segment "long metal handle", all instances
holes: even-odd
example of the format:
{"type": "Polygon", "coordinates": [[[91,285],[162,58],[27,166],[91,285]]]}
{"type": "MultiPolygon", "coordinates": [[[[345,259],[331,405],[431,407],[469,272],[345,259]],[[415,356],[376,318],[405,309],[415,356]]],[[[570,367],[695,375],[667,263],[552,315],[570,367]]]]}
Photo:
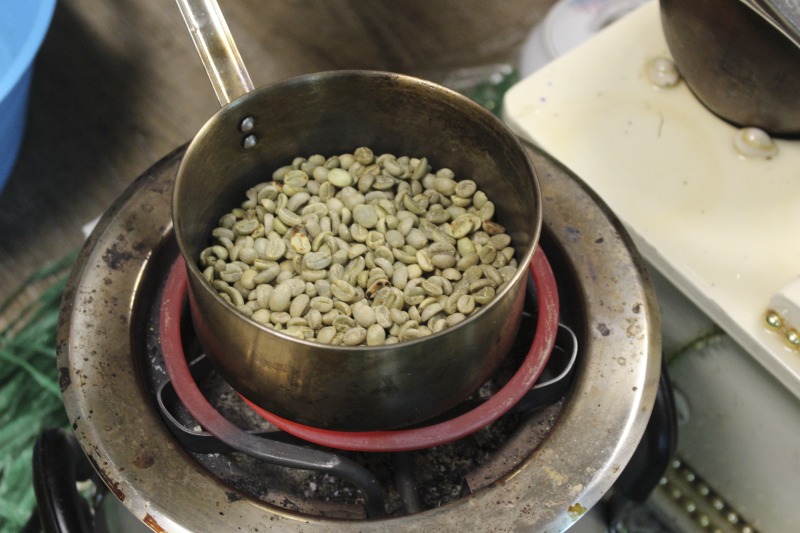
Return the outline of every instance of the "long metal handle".
{"type": "Polygon", "coordinates": [[[190,34],[221,106],[224,106],[239,97],[253,90],[253,84],[243,62],[216,0],[176,0],[190,34]]]}
{"type": "Polygon", "coordinates": [[[741,2],[751,9],[777,29],[795,45],[800,49],[800,13],[797,0],[741,0],[741,2]]]}

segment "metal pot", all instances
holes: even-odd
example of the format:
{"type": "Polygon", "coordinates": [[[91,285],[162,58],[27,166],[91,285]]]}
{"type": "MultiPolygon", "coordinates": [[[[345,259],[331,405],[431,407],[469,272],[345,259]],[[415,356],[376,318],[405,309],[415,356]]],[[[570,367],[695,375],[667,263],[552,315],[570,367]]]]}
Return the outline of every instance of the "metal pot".
{"type": "MultiPolygon", "coordinates": [[[[235,72],[232,78],[216,85],[222,103],[231,95],[238,98],[226,105],[205,124],[190,145],[178,171],[173,194],[173,219],[177,241],[187,266],[192,317],[199,340],[226,380],[244,397],[274,414],[313,426],[343,430],[378,430],[410,425],[445,412],[473,393],[491,374],[506,354],[516,334],[524,298],[528,265],[539,237],[542,217],[539,186],[529,157],[514,135],[494,116],[463,96],[426,81],[398,74],[364,71],[337,71],[298,77],[250,91],[246,83],[240,85],[242,65],[232,69],[209,68],[213,80],[221,80],[220,72],[235,72]],[[422,339],[381,347],[340,347],[304,341],[259,325],[219,297],[204,278],[195,262],[221,215],[241,203],[246,189],[268,178],[273,170],[292,161],[298,155],[343,153],[365,145],[376,151],[428,158],[434,168],[451,167],[458,177],[473,178],[497,206],[496,218],[505,226],[515,245],[519,266],[513,278],[486,307],[457,326],[422,339]]],[[[230,53],[232,42],[210,44],[207,39],[198,49],[230,51],[223,57],[204,58],[207,64],[220,60],[225,68],[238,53],[230,53]]],[[[192,11],[186,23],[205,20],[192,11]]],[[[196,37],[204,32],[202,24],[191,32],[196,37]]],[[[226,27],[211,38],[228,35],[226,27]]]]}
{"type": "Polygon", "coordinates": [[[660,0],[661,19],[669,49],[686,83],[701,102],[721,118],[743,127],[759,127],[774,135],[800,136],[800,49],[797,24],[800,15],[789,8],[782,8],[779,2],[744,0],[660,0]]]}

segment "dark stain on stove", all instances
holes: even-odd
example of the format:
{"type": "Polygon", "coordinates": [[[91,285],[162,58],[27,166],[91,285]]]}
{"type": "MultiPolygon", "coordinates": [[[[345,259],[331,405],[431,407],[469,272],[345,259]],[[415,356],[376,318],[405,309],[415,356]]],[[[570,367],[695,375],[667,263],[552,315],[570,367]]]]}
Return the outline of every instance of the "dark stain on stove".
{"type": "Polygon", "coordinates": [[[594,241],[596,245],[597,244],[602,244],[604,241],[604,237],[599,237],[594,241]]]}
{"type": "Polygon", "coordinates": [[[602,336],[606,337],[610,335],[611,334],[611,330],[606,323],[598,323],[596,327],[602,336]]]}
{"type": "Polygon", "coordinates": [[[626,330],[627,336],[633,339],[639,339],[643,337],[643,330],[642,325],[637,321],[629,318],[626,330]]]}
{"type": "MultiPolygon", "coordinates": [[[[134,258],[134,254],[130,251],[126,249],[120,249],[120,243],[118,242],[107,248],[102,257],[103,261],[113,270],[119,270],[124,263],[134,258]]],[[[120,236],[119,239],[123,239],[125,237],[120,236]]]]}
{"type": "Polygon", "coordinates": [[[68,388],[71,382],[69,371],[68,367],[59,367],[58,371],[59,375],[59,386],[62,393],[68,388]]]}
{"type": "Polygon", "coordinates": [[[635,303],[632,308],[632,312],[635,314],[640,314],[642,309],[642,304],[640,303],[635,303]]]}
{"type": "MultiPolygon", "coordinates": [[[[64,328],[70,323],[70,318],[69,313],[59,313],[57,323],[57,327],[59,331],[64,328]]],[[[71,286],[68,286],[62,294],[62,301],[74,302],[75,297],[74,290],[71,286]]]]}
{"type": "Polygon", "coordinates": [[[571,226],[567,226],[564,230],[567,241],[573,243],[580,241],[582,234],[580,229],[571,226]]]}
{"type": "Polygon", "coordinates": [[[92,464],[95,470],[102,479],[111,492],[123,503],[126,498],[126,496],[120,487],[118,482],[112,480],[105,471],[97,462],[94,456],[88,454],[88,459],[92,464]]]}
{"type": "Polygon", "coordinates": [[[226,492],[226,496],[228,503],[232,503],[243,499],[243,496],[235,492],[226,492]]]}
{"type": "Polygon", "coordinates": [[[147,452],[143,452],[133,459],[133,465],[140,469],[146,469],[152,467],[155,463],[155,459],[153,455],[147,452]]]}

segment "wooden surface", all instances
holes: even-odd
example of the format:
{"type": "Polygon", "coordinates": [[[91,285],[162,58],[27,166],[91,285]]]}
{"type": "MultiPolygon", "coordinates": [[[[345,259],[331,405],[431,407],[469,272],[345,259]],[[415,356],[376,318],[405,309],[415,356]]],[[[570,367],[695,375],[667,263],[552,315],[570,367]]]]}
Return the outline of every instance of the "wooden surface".
{"type": "MultiPolygon", "coordinates": [[[[59,0],[51,28],[37,60],[31,92],[28,126],[17,166],[0,198],[0,301],[17,288],[26,276],[83,244],[82,226],[102,213],[139,174],[172,150],[186,142],[218,107],[215,97],[173,0],[133,0],[106,2],[91,0],[59,0]]],[[[353,68],[381,69],[416,75],[438,81],[456,69],[496,63],[514,63],[523,41],[554,1],[550,0],[510,0],[495,2],[464,0],[358,1],[354,0],[218,0],[256,86],[301,74],[330,69],[353,68]]],[[[18,306],[35,296],[39,286],[26,288],[18,306]]],[[[10,317],[0,317],[0,326],[10,317]]]]}

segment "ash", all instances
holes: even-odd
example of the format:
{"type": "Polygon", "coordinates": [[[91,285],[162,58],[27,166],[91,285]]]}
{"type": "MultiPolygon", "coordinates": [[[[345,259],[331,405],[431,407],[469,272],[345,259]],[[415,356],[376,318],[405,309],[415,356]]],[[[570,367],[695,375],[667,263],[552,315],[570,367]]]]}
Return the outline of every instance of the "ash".
{"type": "MultiPolygon", "coordinates": [[[[413,452],[387,453],[357,453],[330,449],[303,442],[294,445],[327,451],[355,461],[371,472],[382,488],[385,509],[390,518],[445,505],[470,493],[466,476],[482,467],[492,472],[490,483],[505,474],[513,465],[497,468],[493,465],[503,454],[501,448],[518,428],[527,424],[520,424],[521,415],[506,416],[469,436],[450,444],[413,452]],[[409,504],[408,489],[412,485],[414,505],[409,504]]],[[[251,498],[295,512],[317,516],[347,519],[366,519],[363,496],[359,488],[331,473],[277,466],[239,452],[209,453],[189,452],[204,468],[231,488],[227,498],[233,500],[251,498]]],[[[239,427],[247,430],[272,432],[277,436],[280,432],[252,411],[219,375],[213,371],[198,379],[198,385],[208,399],[222,415],[239,427]]],[[[503,386],[520,362],[520,356],[508,357],[496,374],[475,396],[486,399],[503,386]]],[[[161,368],[157,346],[148,346],[152,361],[150,375],[153,390],[166,378],[152,368],[161,368]]],[[[184,426],[196,431],[202,429],[181,404],[174,406],[174,414],[184,426]]],[[[187,349],[187,353],[197,354],[199,350],[187,349]]]]}
{"type": "MultiPolygon", "coordinates": [[[[294,511],[339,518],[363,518],[363,498],[358,488],[336,476],[326,473],[273,466],[239,453],[207,455],[196,454],[197,459],[212,473],[237,490],[268,503],[294,511]]],[[[518,416],[508,416],[470,436],[453,443],[415,452],[404,452],[409,459],[421,510],[439,507],[462,497],[469,492],[465,476],[488,461],[498,450],[518,425],[518,416]]],[[[360,453],[329,450],[355,461],[369,470],[379,481],[383,489],[386,510],[390,517],[409,513],[398,490],[395,477],[397,463],[393,453],[360,453]]]]}

